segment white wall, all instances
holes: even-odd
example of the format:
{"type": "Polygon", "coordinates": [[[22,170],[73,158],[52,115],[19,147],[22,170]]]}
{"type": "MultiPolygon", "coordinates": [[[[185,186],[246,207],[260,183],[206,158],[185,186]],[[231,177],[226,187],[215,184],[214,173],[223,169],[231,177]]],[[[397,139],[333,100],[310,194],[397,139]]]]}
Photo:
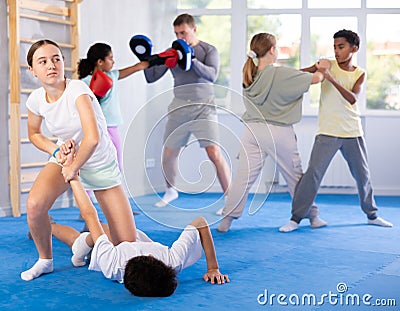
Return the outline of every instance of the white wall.
{"type": "MultiPolygon", "coordinates": [[[[110,5],[110,1],[100,0],[96,0],[96,6],[93,1],[87,0],[80,3],[80,58],[86,58],[87,51],[91,45],[97,42],[103,42],[109,44],[112,48],[115,62],[114,69],[120,69],[134,64],[139,61],[136,56],[132,53],[129,47],[129,40],[135,34],[144,34],[149,36],[150,28],[148,21],[151,15],[147,6],[142,4],[144,1],[128,0],[122,0],[114,1],[110,5]],[[131,14],[125,14],[129,12],[136,12],[131,14]],[[140,13],[137,11],[139,7],[140,13]]],[[[143,73],[139,72],[123,80],[119,81],[117,86],[120,94],[121,108],[124,119],[124,123],[120,128],[120,132],[121,140],[123,140],[129,123],[141,106],[145,104],[147,95],[143,73]]],[[[142,176],[137,176],[140,181],[142,176]]]]}
{"type": "Polygon", "coordinates": [[[368,116],[366,119],[366,127],[365,125],[366,138],[372,182],[376,193],[386,195],[400,195],[400,162],[399,158],[400,150],[400,140],[399,136],[400,130],[400,116],[392,117],[368,116]]]}
{"type": "MultiPolygon", "coordinates": [[[[157,1],[123,0],[113,1],[111,5],[109,0],[96,0],[94,6],[94,1],[86,0],[80,4],[80,57],[86,57],[87,50],[95,42],[105,42],[111,45],[115,61],[114,69],[120,69],[134,64],[139,61],[129,48],[129,40],[133,35],[142,34],[147,36],[152,40],[154,52],[160,52],[170,47],[171,43],[175,38],[173,31],[172,22],[176,15],[176,1],[161,0],[157,1]]],[[[127,190],[131,191],[134,187],[133,196],[144,194],[148,192],[147,179],[144,167],[143,150],[138,150],[138,146],[145,145],[146,134],[150,130],[147,125],[152,123],[154,117],[162,111],[167,109],[168,102],[151,111],[146,110],[146,105],[149,100],[172,88],[172,80],[169,73],[155,83],[150,85],[146,83],[143,72],[138,72],[127,78],[119,81],[118,86],[124,123],[120,128],[120,136],[123,141],[131,124],[135,123],[135,135],[128,140],[124,142],[124,149],[123,158],[125,177],[128,185],[127,190]]],[[[161,139],[160,145],[153,148],[155,153],[161,154],[161,139]]],[[[161,173],[157,179],[160,187],[164,184],[161,173]]]]}

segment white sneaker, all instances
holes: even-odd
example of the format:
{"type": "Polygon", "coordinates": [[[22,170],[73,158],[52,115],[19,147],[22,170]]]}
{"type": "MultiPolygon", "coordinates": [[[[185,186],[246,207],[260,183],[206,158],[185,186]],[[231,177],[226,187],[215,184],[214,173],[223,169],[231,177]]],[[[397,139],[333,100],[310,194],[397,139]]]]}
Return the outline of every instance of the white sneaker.
{"type": "Polygon", "coordinates": [[[378,218],[372,219],[374,220],[368,219],[368,224],[373,225],[375,225],[385,227],[393,227],[393,224],[385,220],[380,217],[376,217],[378,218]]]}

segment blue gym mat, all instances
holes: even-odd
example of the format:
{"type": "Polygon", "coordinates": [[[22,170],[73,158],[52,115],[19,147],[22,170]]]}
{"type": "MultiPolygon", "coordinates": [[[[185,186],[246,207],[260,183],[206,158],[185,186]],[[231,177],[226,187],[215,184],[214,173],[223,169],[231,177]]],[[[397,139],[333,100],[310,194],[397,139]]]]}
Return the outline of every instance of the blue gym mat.
{"type": "MultiPolygon", "coordinates": [[[[400,310],[400,197],[376,197],[379,208],[379,215],[393,223],[393,229],[366,225],[366,218],[358,205],[358,198],[354,195],[318,195],[317,202],[323,219],[328,222],[327,228],[311,229],[307,220],[303,220],[298,231],[284,234],[278,231],[279,226],[285,224],[290,218],[290,198],[288,194],[273,193],[253,217],[245,213],[241,219],[233,222],[231,231],[223,234],[217,232],[215,211],[218,207],[211,203],[219,200],[221,194],[208,193],[199,195],[182,195],[174,204],[180,208],[154,208],[153,203],[159,199],[155,196],[144,196],[131,201],[133,210],[143,208],[140,215],[135,216],[137,227],[143,230],[154,240],[169,245],[179,236],[181,230],[176,228],[200,214],[213,223],[212,230],[221,271],[230,275],[231,283],[223,285],[211,285],[201,280],[206,268],[205,258],[180,273],[178,288],[172,296],[165,298],[140,298],[133,296],[120,284],[105,279],[101,273],[88,271],[86,267],[74,268],[70,262],[71,250],[54,238],[53,249],[55,271],[29,282],[20,279],[21,271],[30,268],[37,259],[37,253],[33,241],[27,239],[26,215],[18,218],[6,217],[0,219],[0,310],[228,310],[400,310]],[[202,208],[211,204],[211,208],[202,208]]],[[[83,227],[83,222],[78,220],[79,211],[76,207],[49,211],[57,223],[70,225],[79,230],[83,227]]]]}

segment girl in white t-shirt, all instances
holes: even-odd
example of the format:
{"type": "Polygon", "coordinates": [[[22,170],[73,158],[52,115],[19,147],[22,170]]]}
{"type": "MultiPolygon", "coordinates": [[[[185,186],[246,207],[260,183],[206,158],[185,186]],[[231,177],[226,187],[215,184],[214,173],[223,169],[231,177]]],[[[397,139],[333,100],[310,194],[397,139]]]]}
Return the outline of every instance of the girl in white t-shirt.
{"type": "Polygon", "coordinates": [[[83,81],[66,79],[64,72],[64,58],[62,52],[57,44],[49,40],[40,40],[32,45],[27,55],[28,68],[32,75],[37,77],[42,87],[32,92],[27,101],[28,115],[28,133],[30,141],[40,150],[52,156],[35,181],[28,196],[26,208],[28,225],[39,254],[39,259],[32,268],[21,273],[21,278],[27,281],[34,279],[44,273],[49,273],[53,271],[53,265],[51,239],[51,227],[48,212],[59,195],[65,192],[70,186],[69,182],[80,172],[81,179],[86,189],[93,190],[97,200],[107,219],[110,229],[112,243],[116,245],[123,241],[136,241],[136,230],[131,208],[121,184],[120,176],[115,149],[107,133],[107,125],[103,114],[95,96],[83,81]],[[58,137],[57,145],[43,134],[41,128],[43,120],[52,135],[58,137]],[[71,165],[62,166],[74,146],[78,150],[71,165]]]}

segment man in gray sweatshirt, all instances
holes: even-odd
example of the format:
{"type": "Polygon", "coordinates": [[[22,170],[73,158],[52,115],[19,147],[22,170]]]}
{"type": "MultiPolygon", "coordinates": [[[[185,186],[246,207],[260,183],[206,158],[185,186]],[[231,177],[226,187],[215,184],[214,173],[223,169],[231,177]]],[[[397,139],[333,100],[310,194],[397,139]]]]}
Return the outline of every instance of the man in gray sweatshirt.
{"type": "MultiPolygon", "coordinates": [[[[155,206],[161,207],[165,206],[170,202],[178,198],[178,192],[174,187],[178,165],[177,161],[180,149],[188,143],[191,133],[197,138],[201,147],[205,149],[209,158],[214,164],[216,168],[216,173],[224,193],[226,195],[230,181],[230,171],[226,161],[220,150],[218,143],[219,135],[217,113],[214,101],[213,83],[217,80],[219,65],[219,57],[217,49],[213,46],[196,38],[197,29],[193,16],[186,14],[181,14],[173,22],[174,31],[177,38],[185,40],[195,51],[190,70],[186,71],[177,66],[170,70],[174,79],[174,98],[168,108],[168,119],[164,134],[163,167],[167,187],[164,196],[155,206]]],[[[166,66],[162,65],[149,68],[144,71],[147,82],[151,83],[157,81],[170,69],[166,66]]]]}

